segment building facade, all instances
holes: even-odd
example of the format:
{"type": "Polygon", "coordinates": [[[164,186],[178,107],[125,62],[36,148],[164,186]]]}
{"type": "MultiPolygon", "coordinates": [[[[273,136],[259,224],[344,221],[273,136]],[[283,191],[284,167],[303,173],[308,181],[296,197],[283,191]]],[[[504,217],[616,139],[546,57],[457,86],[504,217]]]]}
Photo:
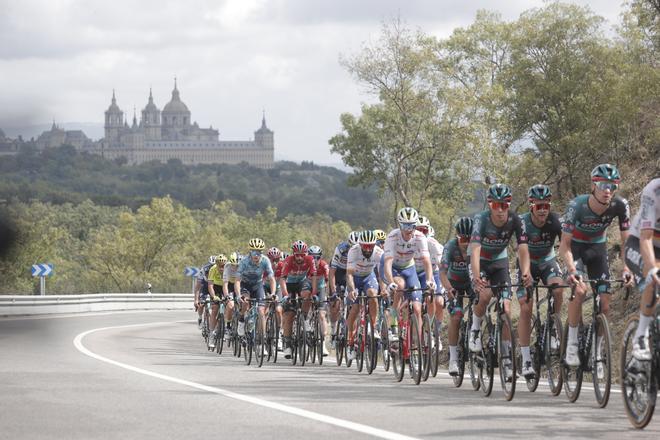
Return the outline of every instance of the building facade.
{"type": "Polygon", "coordinates": [[[125,158],[129,164],[137,164],[154,160],[165,162],[171,159],[179,159],[182,163],[191,165],[224,163],[237,164],[244,162],[260,168],[272,168],[274,161],[274,132],[267,127],[264,113],[260,128],[254,132],[254,140],[238,141],[219,140],[219,131],[212,127],[202,128],[191,119],[191,112],[182,100],[175,80],[171,100],[160,110],[154,102],[152,91],[138,121],[135,111],[130,126],[118,104],[113,90],[111,104],[105,112],[104,127],[105,137],[96,142],[89,141],[82,132],[65,131],[60,129],[54,124],[50,131],[44,132],[37,141],[38,146],[42,148],[70,143],[78,149],[101,155],[109,159],[125,158]]]}

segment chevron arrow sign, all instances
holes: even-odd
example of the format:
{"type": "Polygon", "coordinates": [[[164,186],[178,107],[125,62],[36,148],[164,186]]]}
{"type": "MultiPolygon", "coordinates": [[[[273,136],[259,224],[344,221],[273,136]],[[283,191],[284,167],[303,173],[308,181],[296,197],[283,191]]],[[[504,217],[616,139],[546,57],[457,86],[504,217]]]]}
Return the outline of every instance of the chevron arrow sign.
{"type": "Polygon", "coordinates": [[[53,265],[51,264],[34,264],[31,268],[31,272],[33,277],[43,277],[50,276],[52,273],[53,269],[53,265]]]}

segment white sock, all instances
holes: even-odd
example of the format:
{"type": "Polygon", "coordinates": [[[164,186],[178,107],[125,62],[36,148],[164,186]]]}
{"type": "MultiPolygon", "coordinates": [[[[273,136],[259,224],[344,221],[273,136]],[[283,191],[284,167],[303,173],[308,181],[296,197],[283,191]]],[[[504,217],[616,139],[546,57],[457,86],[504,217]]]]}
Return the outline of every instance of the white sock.
{"type": "Polygon", "coordinates": [[[531,362],[530,346],[521,346],[521,352],[523,360],[523,363],[530,362],[531,362]]]}
{"type": "Polygon", "coordinates": [[[578,331],[578,327],[573,327],[569,325],[568,332],[568,342],[573,344],[577,344],[578,331]]]}
{"type": "Polygon", "coordinates": [[[455,346],[450,345],[449,348],[450,357],[450,361],[455,360],[456,360],[458,355],[457,350],[457,346],[453,345],[455,346]]]}
{"type": "Polygon", "coordinates": [[[482,320],[482,317],[478,317],[473,311],[473,320],[471,330],[474,331],[479,331],[480,329],[481,324],[482,320]]]}
{"type": "Polygon", "coordinates": [[[642,336],[646,336],[647,334],[650,323],[654,320],[654,316],[648,316],[642,315],[640,312],[639,324],[636,331],[635,338],[636,339],[642,336]]]}

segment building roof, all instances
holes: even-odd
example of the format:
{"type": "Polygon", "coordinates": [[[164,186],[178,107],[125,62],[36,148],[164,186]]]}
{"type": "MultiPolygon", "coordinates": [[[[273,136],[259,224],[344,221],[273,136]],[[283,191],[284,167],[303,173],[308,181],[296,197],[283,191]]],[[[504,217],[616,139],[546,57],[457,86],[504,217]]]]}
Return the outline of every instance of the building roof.
{"type": "Polygon", "coordinates": [[[155,104],[153,100],[152,89],[150,88],[148,103],[144,109],[143,111],[149,113],[151,113],[158,112],[159,110],[155,104]]]}
{"type": "Polygon", "coordinates": [[[190,114],[190,112],[186,105],[181,101],[179,92],[177,87],[176,78],[175,82],[171,100],[167,103],[163,109],[162,114],[171,113],[185,113],[190,114]]]}
{"type": "Polygon", "coordinates": [[[111,103],[107,111],[109,113],[122,113],[116,102],[115,92],[114,88],[113,91],[111,103]]]}

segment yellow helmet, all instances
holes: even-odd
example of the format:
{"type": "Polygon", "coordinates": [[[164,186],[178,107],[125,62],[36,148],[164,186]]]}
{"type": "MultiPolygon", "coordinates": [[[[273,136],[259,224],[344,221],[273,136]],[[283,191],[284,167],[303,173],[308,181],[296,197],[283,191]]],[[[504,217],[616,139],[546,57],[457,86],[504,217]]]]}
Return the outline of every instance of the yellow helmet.
{"type": "Polygon", "coordinates": [[[386,233],[382,230],[380,229],[376,229],[372,231],[375,234],[377,242],[378,241],[385,241],[387,237],[386,233]]]}
{"type": "Polygon", "coordinates": [[[238,263],[238,256],[236,252],[232,252],[234,253],[231,253],[228,259],[228,263],[233,265],[237,265],[238,263]]]}
{"type": "Polygon", "coordinates": [[[216,256],[216,263],[218,263],[221,265],[222,265],[226,264],[228,260],[226,256],[224,254],[220,254],[216,256]]]}
{"type": "Polygon", "coordinates": [[[265,244],[263,240],[259,238],[254,238],[249,241],[249,249],[252,250],[257,250],[261,251],[265,249],[265,244]]]}

